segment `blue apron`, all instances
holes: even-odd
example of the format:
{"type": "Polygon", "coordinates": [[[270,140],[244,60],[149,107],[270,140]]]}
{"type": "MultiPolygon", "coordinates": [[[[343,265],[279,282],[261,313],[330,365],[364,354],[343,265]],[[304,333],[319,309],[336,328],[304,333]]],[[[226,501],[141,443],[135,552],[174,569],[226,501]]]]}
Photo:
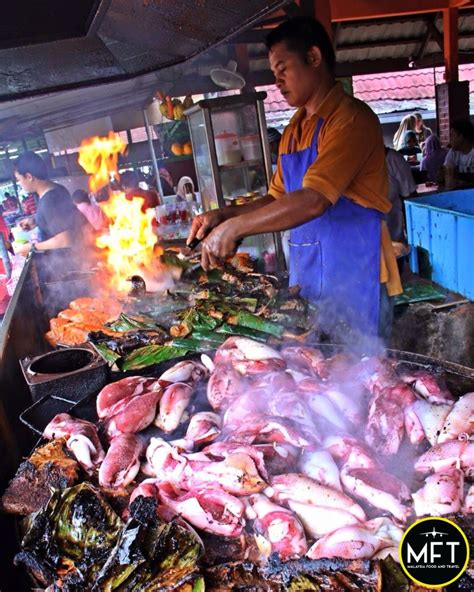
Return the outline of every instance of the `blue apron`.
{"type": "MultiPolygon", "coordinates": [[[[290,239],[290,285],[300,284],[302,296],[318,303],[321,328],[328,330],[336,323],[342,321],[366,334],[376,335],[378,330],[380,295],[380,253],[382,212],[356,204],[345,196],[341,196],[335,204],[327,209],[324,214],[291,230],[290,239]]],[[[302,189],[305,173],[318,156],[318,136],[324,121],[320,118],[317,123],[310,148],[281,155],[284,182],[286,192],[302,189]]]]}

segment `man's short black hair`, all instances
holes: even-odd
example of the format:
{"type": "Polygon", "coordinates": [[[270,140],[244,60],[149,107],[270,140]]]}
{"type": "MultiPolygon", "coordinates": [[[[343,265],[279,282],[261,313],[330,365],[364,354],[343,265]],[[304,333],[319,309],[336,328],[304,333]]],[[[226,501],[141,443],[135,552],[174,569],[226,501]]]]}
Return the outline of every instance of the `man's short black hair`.
{"type": "Polygon", "coordinates": [[[451,123],[450,128],[456,131],[466,139],[473,143],[474,143],[474,126],[469,119],[457,119],[451,123]]]}
{"type": "Polygon", "coordinates": [[[331,70],[334,71],[335,67],[335,53],[329,36],[324,27],[318,20],[308,17],[294,17],[282,23],[270,32],[266,38],[266,45],[269,50],[278,43],[283,42],[287,45],[288,50],[299,54],[302,60],[307,64],[307,54],[311,47],[316,46],[320,49],[322,57],[331,70]]]}
{"type": "Polygon", "coordinates": [[[48,173],[46,164],[41,157],[34,152],[28,151],[19,156],[15,163],[15,170],[24,177],[28,172],[37,179],[42,180],[48,179],[48,173]]]}
{"type": "Polygon", "coordinates": [[[139,174],[134,171],[124,171],[120,176],[120,182],[122,187],[137,188],[139,181],[139,174]]]}

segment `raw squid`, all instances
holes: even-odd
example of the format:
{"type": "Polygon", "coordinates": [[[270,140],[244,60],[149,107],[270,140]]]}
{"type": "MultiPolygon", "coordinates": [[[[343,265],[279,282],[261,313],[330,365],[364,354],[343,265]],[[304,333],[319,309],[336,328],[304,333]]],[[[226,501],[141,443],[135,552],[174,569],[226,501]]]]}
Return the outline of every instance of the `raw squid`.
{"type": "Polygon", "coordinates": [[[466,434],[467,437],[474,435],[474,391],[464,395],[454,404],[448,415],[442,428],[438,439],[438,443],[442,443],[446,441],[458,438],[462,434],[466,434]]]}
{"type": "Polygon", "coordinates": [[[179,425],[183,417],[183,415],[192,398],[195,389],[189,384],[180,382],[176,382],[166,387],[159,402],[159,409],[154,422],[157,427],[167,433],[173,432],[179,425]]]}
{"type": "Polygon", "coordinates": [[[307,557],[314,559],[331,558],[336,557],[346,559],[368,559],[383,548],[392,547],[397,547],[403,533],[401,529],[396,526],[387,518],[376,518],[364,524],[339,528],[321,538],[308,550],[307,557]]]}
{"type": "Polygon", "coordinates": [[[277,552],[282,560],[296,558],[305,554],[308,548],[303,526],[293,512],[272,502],[264,494],[255,494],[247,497],[247,518],[252,519],[257,545],[267,558],[271,552],[277,552]]]}
{"type": "Polygon", "coordinates": [[[66,413],[62,413],[55,416],[44,429],[43,436],[47,439],[56,439],[68,436],[67,447],[74,455],[83,468],[88,472],[92,472],[101,463],[104,458],[105,454],[98,436],[96,426],[92,423],[85,420],[75,418],[66,413]]]}
{"type": "Polygon", "coordinates": [[[257,342],[245,337],[230,337],[217,349],[214,361],[216,365],[231,365],[240,375],[251,375],[273,371],[285,370],[286,364],[281,354],[272,348],[265,344],[257,342]]]}
{"type": "Polygon", "coordinates": [[[431,475],[426,478],[424,486],[412,495],[415,513],[419,516],[439,516],[460,511],[462,505],[464,482],[464,475],[462,471],[458,469],[449,469],[431,475]]]}
{"type": "Polygon", "coordinates": [[[379,469],[354,468],[343,466],[340,474],[342,483],[346,492],[358,498],[383,511],[390,512],[397,521],[402,524],[406,522],[411,513],[411,509],[409,505],[411,498],[409,489],[404,483],[392,475],[379,469]]]}
{"type": "Polygon", "coordinates": [[[121,434],[112,439],[110,446],[99,470],[99,484],[105,487],[124,487],[131,483],[138,473],[140,466],[140,462],[139,458],[142,451],[142,445],[139,439],[133,434],[121,434]]]}
{"type": "Polygon", "coordinates": [[[98,418],[106,418],[113,414],[112,409],[116,403],[130,397],[138,396],[157,388],[161,391],[155,378],[146,378],[138,376],[134,376],[125,378],[116,382],[109,384],[102,389],[97,397],[96,403],[98,418]]]}
{"type": "Polygon", "coordinates": [[[405,410],[405,428],[411,444],[419,444],[426,438],[432,446],[436,443],[446,419],[453,406],[446,404],[434,404],[424,400],[417,400],[405,410]]]}
{"type": "Polygon", "coordinates": [[[212,442],[220,435],[222,422],[221,418],[218,414],[210,412],[199,412],[192,416],[187,429],[185,439],[196,445],[212,442]]]}
{"type": "Polygon", "coordinates": [[[237,537],[241,535],[245,521],[244,517],[245,507],[241,500],[219,489],[214,489],[210,487],[203,489],[193,489],[185,492],[177,490],[169,483],[160,483],[159,488],[159,497],[160,501],[195,527],[210,533],[228,537],[237,537]]]}

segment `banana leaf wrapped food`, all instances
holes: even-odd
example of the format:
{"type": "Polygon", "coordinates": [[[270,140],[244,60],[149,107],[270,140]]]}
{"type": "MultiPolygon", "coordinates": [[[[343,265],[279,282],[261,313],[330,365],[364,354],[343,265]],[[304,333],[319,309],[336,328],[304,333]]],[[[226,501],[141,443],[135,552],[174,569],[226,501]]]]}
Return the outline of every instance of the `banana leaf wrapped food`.
{"type": "Polygon", "coordinates": [[[166,523],[159,519],[156,512],[156,501],[151,498],[138,497],[131,506],[129,519],[125,524],[108,504],[97,489],[88,483],[83,483],[74,487],[54,492],[48,504],[30,518],[25,535],[21,543],[22,549],[15,557],[15,564],[25,565],[36,581],[43,586],[54,586],[54,590],[72,592],[132,592],[184,590],[189,586],[190,591],[200,586],[199,560],[203,551],[200,543],[194,534],[173,521],[166,523]]]}

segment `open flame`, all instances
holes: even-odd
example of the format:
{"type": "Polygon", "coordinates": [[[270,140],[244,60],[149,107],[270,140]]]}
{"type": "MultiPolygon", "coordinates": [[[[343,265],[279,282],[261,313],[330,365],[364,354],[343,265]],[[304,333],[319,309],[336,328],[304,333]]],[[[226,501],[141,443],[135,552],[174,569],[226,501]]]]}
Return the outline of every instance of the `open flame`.
{"type": "Polygon", "coordinates": [[[108,202],[100,205],[110,221],[108,233],[98,237],[96,243],[99,248],[106,249],[106,257],[108,266],[112,274],[114,286],[118,291],[125,291],[131,288],[126,279],[135,274],[140,274],[144,271],[151,270],[153,266],[153,258],[156,262],[156,254],[154,254],[154,247],[157,241],[157,237],[152,228],[153,210],[142,211],[143,199],[138,197],[128,200],[123,192],[114,192],[108,202]]]}
{"type": "MultiPolygon", "coordinates": [[[[134,274],[154,277],[160,266],[156,259],[157,254],[154,250],[158,239],[152,228],[154,213],[152,209],[142,210],[144,198],[136,197],[128,200],[123,192],[112,192],[108,201],[100,204],[109,221],[107,232],[96,239],[96,246],[104,250],[113,288],[118,291],[127,291],[131,288],[127,279],[134,274]]],[[[118,135],[110,132],[108,137],[94,137],[83,140],[80,147],[78,163],[90,174],[89,185],[91,191],[96,191],[109,183],[110,176],[117,173],[118,155],[125,151],[126,146],[118,135]]]]}
{"type": "Polygon", "coordinates": [[[116,174],[118,167],[118,155],[124,153],[126,149],[126,145],[118,134],[110,131],[108,137],[102,137],[96,136],[82,140],[79,151],[78,163],[86,172],[92,176],[89,179],[89,187],[92,192],[98,191],[109,183],[111,174],[116,174]]]}

